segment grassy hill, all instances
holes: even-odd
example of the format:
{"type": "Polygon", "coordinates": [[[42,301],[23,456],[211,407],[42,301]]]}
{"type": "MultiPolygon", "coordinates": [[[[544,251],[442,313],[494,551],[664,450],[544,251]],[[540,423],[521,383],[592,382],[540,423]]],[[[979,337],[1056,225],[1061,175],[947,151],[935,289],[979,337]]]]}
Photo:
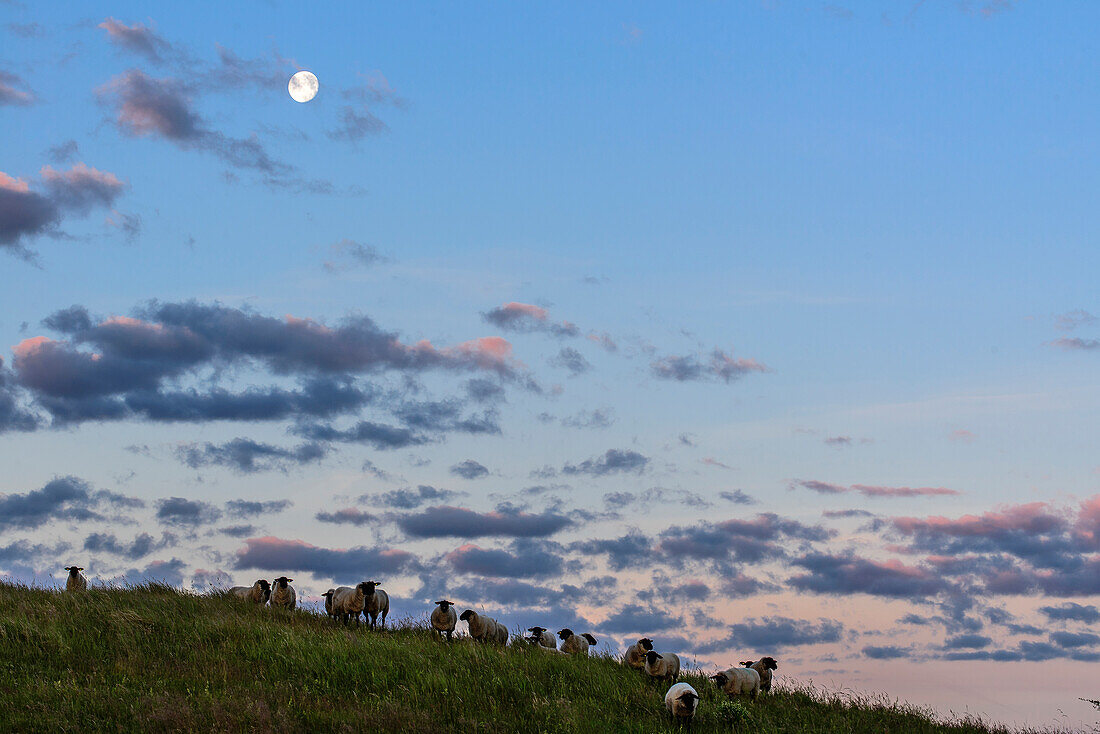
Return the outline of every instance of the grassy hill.
{"type": "MultiPolygon", "coordinates": [[[[461,732],[655,732],[676,730],[666,718],[662,701],[667,685],[652,685],[611,658],[566,658],[510,648],[489,648],[462,641],[439,643],[423,627],[408,623],[382,633],[343,629],[317,615],[260,608],[222,596],[202,596],[155,585],[71,594],[0,584],[0,731],[360,731],[365,730],[461,732]]],[[[781,690],[754,703],[727,703],[704,677],[686,678],[704,696],[693,732],[986,732],[1006,730],[974,722],[938,723],[920,711],[882,701],[848,701],[807,690],[781,690]]]]}

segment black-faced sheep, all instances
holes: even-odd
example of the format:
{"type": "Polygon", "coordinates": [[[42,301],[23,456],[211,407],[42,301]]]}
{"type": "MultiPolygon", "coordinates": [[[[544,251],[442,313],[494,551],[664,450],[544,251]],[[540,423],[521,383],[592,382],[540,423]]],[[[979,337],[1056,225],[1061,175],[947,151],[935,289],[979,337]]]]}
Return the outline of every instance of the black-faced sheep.
{"type": "Polygon", "coordinates": [[[327,616],[335,620],[337,616],[334,614],[333,601],[333,596],[336,590],[331,588],[323,594],[325,601],[325,609],[327,616]]]}
{"type": "Polygon", "coordinates": [[[641,638],[635,644],[628,647],[624,655],[624,663],[628,666],[635,669],[643,670],[645,666],[645,654],[653,649],[653,641],[649,638],[641,638]]]}
{"type": "Polygon", "coordinates": [[[742,661],[740,665],[756,670],[760,677],[760,688],[762,692],[770,692],[772,681],[772,671],[777,669],[777,661],[772,657],[766,656],[757,661],[742,661]]]}
{"type": "Polygon", "coordinates": [[[550,649],[557,649],[556,640],[553,634],[549,632],[546,627],[534,626],[527,629],[531,633],[530,637],[525,638],[530,644],[550,649]]]}
{"type": "Polygon", "coordinates": [[[754,668],[741,668],[731,668],[711,676],[720,690],[726,693],[730,699],[738,695],[748,695],[754,701],[760,692],[760,675],[754,668]]]}
{"type": "Polygon", "coordinates": [[[248,600],[255,604],[262,605],[267,603],[270,597],[271,587],[268,581],[264,579],[259,579],[250,587],[236,586],[229,588],[229,593],[234,595],[239,598],[248,600]]]}
{"type": "Polygon", "coordinates": [[[645,662],[644,669],[647,675],[654,679],[675,681],[680,671],[680,661],[678,655],[671,653],[658,653],[650,649],[645,655],[645,662]]]}
{"type": "Polygon", "coordinates": [[[585,633],[581,635],[576,635],[570,629],[566,628],[558,631],[558,637],[563,641],[560,648],[563,653],[571,654],[588,655],[589,645],[594,645],[598,642],[591,634],[585,633]]]}
{"type": "Polygon", "coordinates": [[[80,572],[84,568],[77,566],[64,567],[69,573],[66,582],[66,591],[72,592],[75,591],[86,591],[87,587],[87,580],[80,572]]]}
{"type": "Polygon", "coordinates": [[[380,625],[384,630],[386,617],[389,611],[390,603],[387,592],[376,588],[382,582],[370,581],[365,584],[364,594],[365,598],[364,615],[369,620],[369,629],[375,629],[380,617],[380,625]]]}
{"type": "Polygon", "coordinates": [[[293,610],[296,606],[296,593],[293,587],[288,584],[294,579],[291,579],[284,576],[274,579],[274,583],[270,597],[270,605],[273,607],[283,608],[293,610]]]}
{"type": "Polygon", "coordinates": [[[356,625],[359,625],[359,618],[365,607],[368,582],[362,582],[353,587],[339,587],[335,589],[332,598],[333,616],[347,624],[354,618],[356,625]]]}
{"type": "Polygon", "coordinates": [[[445,634],[449,642],[453,637],[453,633],[457,623],[457,614],[453,606],[453,602],[446,600],[441,600],[436,602],[437,606],[432,612],[430,618],[431,626],[441,637],[445,634]]]}
{"type": "Polygon", "coordinates": [[[468,623],[471,638],[478,642],[489,643],[506,644],[508,640],[508,632],[506,628],[494,619],[485,615],[480,615],[473,610],[467,609],[460,615],[460,619],[468,623]]]}
{"type": "Polygon", "coordinates": [[[682,724],[686,723],[690,725],[692,719],[696,712],[700,697],[693,687],[686,683],[681,682],[671,686],[665,696],[665,705],[668,712],[677,722],[682,724]]]}

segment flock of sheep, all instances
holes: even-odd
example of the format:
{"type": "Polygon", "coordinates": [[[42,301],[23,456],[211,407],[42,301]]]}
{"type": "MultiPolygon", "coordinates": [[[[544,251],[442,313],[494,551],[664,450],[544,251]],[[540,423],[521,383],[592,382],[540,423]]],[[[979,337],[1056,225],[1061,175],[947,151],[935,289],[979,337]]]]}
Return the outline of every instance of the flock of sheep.
{"type": "MultiPolygon", "coordinates": [[[[629,667],[643,672],[652,680],[673,683],[665,695],[665,706],[670,715],[679,723],[691,723],[701,697],[689,683],[676,681],[680,674],[680,659],[675,653],[657,653],[650,638],[641,638],[624,652],[623,663],[629,667]]],[[[327,590],[324,595],[326,614],[336,622],[359,624],[361,614],[371,629],[384,626],[389,610],[389,597],[377,581],[364,581],[353,587],[339,587],[327,590]]],[[[459,620],[467,622],[471,639],[479,643],[507,645],[509,633],[506,627],[494,619],[470,609],[458,616],[453,602],[444,599],[437,602],[430,616],[431,627],[439,636],[451,640],[459,620]]],[[[733,667],[710,676],[718,688],[729,696],[748,695],[753,701],[762,692],[770,692],[773,672],[778,667],[775,658],[767,656],[755,661],[742,661],[739,667],[733,667]]],[[[559,630],[556,637],[545,627],[528,627],[529,636],[518,638],[516,642],[545,653],[560,655],[585,655],[597,641],[590,633],[576,634],[568,628],[559,630]]],[[[258,605],[269,604],[275,608],[294,609],[297,603],[296,594],[289,577],[280,576],[271,583],[264,579],[257,580],[251,587],[236,586],[229,589],[230,594],[258,605]]],[[[70,566],[66,587],[68,591],[86,591],[87,582],[79,566],[70,566]]]]}

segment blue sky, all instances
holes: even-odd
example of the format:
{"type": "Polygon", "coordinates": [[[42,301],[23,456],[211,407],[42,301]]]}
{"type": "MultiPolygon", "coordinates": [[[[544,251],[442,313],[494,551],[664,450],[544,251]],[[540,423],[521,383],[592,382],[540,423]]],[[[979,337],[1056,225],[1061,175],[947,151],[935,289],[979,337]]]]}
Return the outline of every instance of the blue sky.
{"type": "Polygon", "coordinates": [[[439,592],[517,623],[553,625],[566,608],[613,647],[644,633],[708,665],[773,653],[791,677],[887,691],[944,709],[979,711],[1005,721],[1087,720],[1071,681],[1094,673],[1100,643],[1088,630],[1100,593],[1100,540],[1096,288],[1097,56],[1090,50],[1096,5],[998,0],[832,3],[771,1],[670,8],[666,3],[297,6],[281,3],[149,7],[141,3],[0,3],[0,269],[0,456],[8,521],[0,525],[0,573],[45,584],[62,577],[58,556],[83,562],[97,579],[163,577],[187,587],[289,573],[306,597],[357,579],[360,559],[390,553],[363,576],[384,575],[402,614],[420,615],[439,592]],[[1012,687],[1018,659],[1048,668],[1049,687],[1025,705],[1012,687]],[[967,672],[968,690],[928,685],[926,672],[946,655],[967,672]],[[299,68],[317,73],[321,93],[306,105],[290,100],[285,81],[299,68]],[[663,587],[680,611],[661,624],[642,592],[663,587]],[[618,564],[599,541],[627,538],[636,552],[618,564]],[[389,429],[385,440],[348,433],[360,420],[389,429]],[[852,585],[879,569],[887,585],[852,585]],[[466,460],[487,468],[461,477],[466,460]]]}

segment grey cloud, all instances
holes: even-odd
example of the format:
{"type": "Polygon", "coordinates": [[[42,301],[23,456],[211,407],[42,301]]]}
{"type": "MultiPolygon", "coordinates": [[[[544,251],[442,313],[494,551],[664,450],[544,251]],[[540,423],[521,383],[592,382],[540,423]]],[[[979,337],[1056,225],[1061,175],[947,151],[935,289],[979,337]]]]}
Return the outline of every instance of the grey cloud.
{"type": "Polygon", "coordinates": [[[54,520],[102,520],[104,516],[101,511],[109,507],[122,509],[142,506],[142,501],[105,490],[93,491],[86,481],[72,476],[54,478],[41,488],[24,493],[0,495],[0,529],[34,529],[54,520]]]}
{"type": "Polygon", "coordinates": [[[498,508],[495,512],[481,513],[458,507],[441,506],[429,508],[419,513],[400,516],[395,519],[396,524],[409,536],[419,538],[458,537],[469,538],[492,537],[545,537],[556,533],[572,524],[569,518],[550,511],[538,514],[531,514],[510,508],[498,508]]]}
{"type": "Polygon", "coordinates": [[[221,517],[221,511],[207,502],[176,497],[157,500],[156,518],[164,524],[182,527],[193,528],[201,525],[213,523],[221,517]]]}
{"type": "Polygon", "coordinates": [[[489,475],[488,468],[476,461],[468,459],[450,467],[449,472],[453,475],[469,480],[479,479],[489,475]]]}
{"type": "Polygon", "coordinates": [[[562,347],[556,356],[548,360],[550,365],[568,370],[574,376],[582,374],[590,370],[591,365],[580,352],[571,347],[562,347]]]}
{"type": "Polygon", "coordinates": [[[285,471],[289,464],[304,464],[319,461],[327,454],[328,449],[323,444],[312,442],[304,443],[292,449],[285,448],[258,442],[245,438],[235,438],[223,444],[206,443],[202,444],[187,444],[177,448],[177,454],[181,461],[191,468],[200,468],[206,466],[224,466],[240,473],[252,473],[275,470],[285,471]]]}
{"type": "Polygon", "coordinates": [[[570,475],[586,474],[593,476],[603,476],[618,473],[633,473],[640,474],[645,470],[649,462],[648,458],[635,451],[627,449],[609,449],[601,456],[585,460],[576,465],[568,464],[563,466],[562,473],[570,475]]]}
{"type": "Polygon", "coordinates": [[[238,570],[255,569],[267,571],[309,572],[322,577],[350,582],[362,580],[368,572],[373,576],[414,571],[420,567],[415,556],[408,552],[378,547],[372,548],[361,546],[345,549],[332,549],[314,546],[304,542],[270,538],[247,538],[246,546],[237,553],[234,566],[238,570]]]}
{"type": "Polygon", "coordinates": [[[447,501],[464,493],[461,493],[436,487],[429,485],[418,485],[415,489],[407,488],[402,488],[379,493],[361,495],[358,499],[359,502],[395,509],[414,509],[428,502],[447,501]]]}
{"type": "Polygon", "coordinates": [[[249,518],[267,514],[280,513],[294,504],[289,500],[255,501],[251,500],[237,499],[227,501],[225,505],[227,514],[231,517],[240,518],[249,518]]]}

